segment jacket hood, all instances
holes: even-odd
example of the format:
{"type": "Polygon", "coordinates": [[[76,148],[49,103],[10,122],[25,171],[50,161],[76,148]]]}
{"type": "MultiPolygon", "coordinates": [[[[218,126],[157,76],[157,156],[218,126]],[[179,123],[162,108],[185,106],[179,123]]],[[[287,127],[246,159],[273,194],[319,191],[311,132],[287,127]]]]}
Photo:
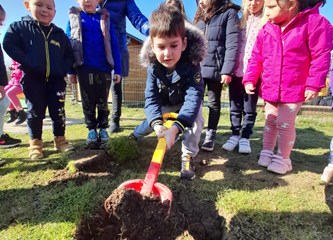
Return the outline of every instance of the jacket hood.
{"type": "MultiPolygon", "coordinates": [[[[187,38],[187,47],[183,53],[181,58],[187,60],[191,62],[195,65],[199,64],[203,59],[206,54],[207,48],[207,43],[206,39],[201,30],[187,21],[185,21],[185,34],[187,38]]],[[[151,45],[151,40],[149,36],[145,41],[140,51],[140,62],[143,67],[147,67],[148,65],[153,64],[157,61],[156,57],[152,50],[151,45]]]]}

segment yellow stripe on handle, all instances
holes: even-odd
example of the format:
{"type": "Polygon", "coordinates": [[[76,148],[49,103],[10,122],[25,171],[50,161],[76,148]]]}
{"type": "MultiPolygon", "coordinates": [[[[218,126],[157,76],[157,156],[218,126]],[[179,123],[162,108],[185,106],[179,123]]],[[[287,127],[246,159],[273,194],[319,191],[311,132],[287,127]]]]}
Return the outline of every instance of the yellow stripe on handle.
{"type": "Polygon", "coordinates": [[[166,142],[165,138],[160,138],[157,145],[152,158],[151,162],[157,163],[161,165],[163,161],[164,156],[166,151],[166,142]]]}

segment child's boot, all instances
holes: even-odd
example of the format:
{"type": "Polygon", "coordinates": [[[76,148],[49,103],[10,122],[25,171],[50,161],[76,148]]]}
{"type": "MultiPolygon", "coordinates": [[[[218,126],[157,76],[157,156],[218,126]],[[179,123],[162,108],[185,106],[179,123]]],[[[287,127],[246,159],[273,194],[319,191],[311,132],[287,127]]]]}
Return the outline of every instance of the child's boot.
{"type": "Polygon", "coordinates": [[[205,140],[204,141],[202,145],[201,144],[201,149],[207,151],[211,152],[212,150],[213,152],[214,147],[214,143],[216,136],[216,130],[211,129],[207,129],[206,132],[205,140]]]}
{"type": "Polygon", "coordinates": [[[10,116],[10,117],[7,122],[7,123],[11,123],[15,121],[18,117],[18,114],[15,109],[11,109],[13,110],[9,110],[8,112],[10,116]]]}
{"type": "Polygon", "coordinates": [[[15,125],[17,125],[21,124],[26,121],[27,115],[25,111],[24,110],[20,110],[18,113],[18,117],[16,123],[15,121],[15,125]]]}
{"type": "Polygon", "coordinates": [[[44,157],[42,150],[43,146],[43,143],[41,139],[33,139],[28,143],[30,144],[29,149],[29,155],[28,155],[31,160],[40,159],[44,157]]]}
{"type": "Polygon", "coordinates": [[[180,178],[183,179],[191,180],[195,178],[195,168],[194,166],[192,157],[189,155],[182,157],[181,166],[180,178]]]}
{"type": "Polygon", "coordinates": [[[54,137],[54,150],[62,152],[67,152],[73,150],[74,148],[72,144],[68,142],[64,136],[58,136],[54,137]]]}
{"type": "Polygon", "coordinates": [[[292,166],[291,161],[290,159],[283,159],[283,157],[279,155],[273,155],[272,162],[268,165],[267,170],[278,174],[282,174],[282,175],[287,173],[288,172],[292,170],[292,166]]]}

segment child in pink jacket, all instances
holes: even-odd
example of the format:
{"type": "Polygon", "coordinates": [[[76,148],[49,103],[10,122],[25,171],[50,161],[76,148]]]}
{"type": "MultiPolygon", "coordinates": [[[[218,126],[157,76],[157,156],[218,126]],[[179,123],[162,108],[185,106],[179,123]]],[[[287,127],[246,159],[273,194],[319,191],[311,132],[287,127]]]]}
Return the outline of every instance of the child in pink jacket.
{"type": "Polygon", "coordinates": [[[12,61],[10,67],[9,67],[11,71],[11,76],[10,80],[5,88],[5,90],[6,94],[10,101],[9,110],[10,117],[8,121],[6,122],[9,123],[13,122],[16,120],[15,124],[17,125],[23,123],[26,119],[26,113],[23,109],[19,99],[17,95],[22,93],[22,88],[20,84],[20,81],[22,77],[22,71],[19,67],[19,63],[18,63],[13,60],[12,61]]]}
{"type": "Polygon", "coordinates": [[[262,80],[258,94],[266,101],[265,107],[266,119],[263,137],[263,148],[260,154],[258,165],[266,167],[270,171],[280,174],[284,174],[292,169],[290,156],[296,137],[295,120],[303,102],[315,98],[325,85],[326,78],[330,63],[330,52],[333,48],[332,39],[333,33],[332,26],[328,20],[320,14],[318,9],[321,4],[317,4],[314,8],[307,8],[308,0],[297,0],[293,1],[283,0],[265,0],[265,11],[268,21],[259,33],[245,74],[243,78],[243,82],[247,94],[254,94],[256,85],[260,75],[262,80]],[[273,153],[276,143],[278,148],[276,154],[273,153]]]}

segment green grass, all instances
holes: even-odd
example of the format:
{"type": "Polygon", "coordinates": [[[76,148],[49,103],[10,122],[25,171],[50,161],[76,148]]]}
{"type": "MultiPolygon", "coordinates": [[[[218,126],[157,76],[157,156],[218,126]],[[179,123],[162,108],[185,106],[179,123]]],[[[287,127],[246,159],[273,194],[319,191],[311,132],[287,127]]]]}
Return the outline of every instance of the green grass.
{"type": "MultiPolygon", "coordinates": [[[[194,190],[198,201],[213,201],[218,211],[226,220],[227,235],[232,239],[240,239],[236,236],[242,236],[246,239],[262,239],[262,232],[268,233],[263,239],[333,239],[332,215],[325,203],[324,186],[320,184],[320,176],[328,158],[328,149],[333,127],[333,116],[329,115],[325,117],[300,115],[297,121],[297,139],[292,156],[294,169],[292,173],[284,176],[279,176],[269,173],[256,165],[256,156],[261,148],[264,115],[260,111],[252,140],[253,155],[248,156],[224,152],[219,148],[229,135],[229,119],[227,110],[223,110],[214,153],[208,154],[199,152],[199,156],[210,161],[208,165],[200,167],[200,173],[187,190],[194,190]]],[[[0,168],[0,239],[53,239],[73,239],[75,229],[82,218],[91,215],[102,206],[105,199],[119,184],[128,179],[142,178],[146,170],[147,164],[156,145],[155,137],[145,139],[141,149],[137,149],[125,138],[144,117],[143,109],[131,108],[123,108],[122,132],[112,137],[114,144],[108,147],[110,151],[120,150],[110,175],[100,175],[86,179],[80,177],[75,168],[71,154],[60,154],[53,151],[51,129],[43,133],[46,158],[38,161],[27,160],[28,136],[10,134],[22,139],[23,144],[19,148],[9,149],[1,149],[1,158],[8,162],[0,168]],[[146,163],[138,162],[142,159],[148,158],[146,163]],[[66,176],[59,179],[59,174],[66,176]]],[[[182,182],[178,180],[179,150],[167,153],[164,162],[164,167],[159,176],[159,181],[165,183],[174,191],[185,188],[182,182]]],[[[67,137],[76,147],[76,151],[80,151],[84,148],[87,129],[81,124],[66,127],[67,137]]],[[[67,118],[82,118],[82,111],[79,105],[66,104],[67,118]]],[[[207,117],[207,108],[203,112],[207,117]]]]}

